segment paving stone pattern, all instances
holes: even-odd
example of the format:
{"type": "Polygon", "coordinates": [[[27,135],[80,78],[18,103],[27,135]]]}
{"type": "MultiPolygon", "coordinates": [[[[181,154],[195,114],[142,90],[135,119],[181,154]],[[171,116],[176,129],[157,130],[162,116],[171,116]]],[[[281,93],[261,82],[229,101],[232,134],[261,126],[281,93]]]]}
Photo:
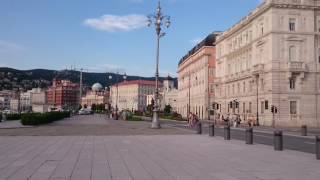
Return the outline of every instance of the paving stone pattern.
{"type": "Polygon", "coordinates": [[[320,162],[312,155],[294,151],[275,152],[270,146],[258,145],[249,146],[240,141],[233,140],[225,141],[219,137],[212,138],[204,135],[156,135],[152,136],[139,135],[135,136],[35,136],[0,137],[0,180],[21,180],[25,179],[36,180],[131,180],[245,180],[255,179],[260,180],[284,179],[297,180],[319,180],[320,174],[320,162]]]}
{"type": "Polygon", "coordinates": [[[77,116],[48,125],[31,128],[5,129],[0,129],[0,134],[5,135],[0,137],[0,180],[281,180],[320,180],[320,161],[315,159],[313,154],[287,150],[280,152],[275,152],[271,146],[259,145],[245,145],[243,141],[232,140],[227,142],[220,137],[210,137],[206,135],[195,135],[194,131],[165,126],[160,130],[149,129],[150,122],[131,122],[111,120],[99,115],[92,116],[77,116]]]}
{"type": "Polygon", "coordinates": [[[74,116],[61,121],[59,121],[46,125],[37,126],[30,128],[21,128],[19,124],[16,122],[19,126],[14,127],[12,126],[8,129],[0,129],[0,136],[65,136],[88,135],[156,135],[165,134],[169,135],[180,134],[190,134],[194,131],[171,127],[164,125],[162,129],[156,131],[149,128],[152,123],[143,121],[137,122],[118,120],[113,120],[109,119],[104,115],[96,114],[98,115],[92,115],[74,116]]]}

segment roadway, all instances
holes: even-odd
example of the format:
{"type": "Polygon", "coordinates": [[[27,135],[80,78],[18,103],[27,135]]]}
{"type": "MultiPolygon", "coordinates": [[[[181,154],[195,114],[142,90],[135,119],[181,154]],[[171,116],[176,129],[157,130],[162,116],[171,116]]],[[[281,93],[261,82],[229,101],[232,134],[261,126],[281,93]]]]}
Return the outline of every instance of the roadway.
{"type": "MultiPolygon", "coordinates": [[[[284,130],[283,135],[283,145],[284,149],[294,150],[302,152],[311,153],[315,154],[315,137],[313,136],[309,136],[305,137],[305,136],[294,135],[290,133],[286,133],[284,130]]],[[[273,133],[272,131],[268,131],[254,130],[253,142],[257,144],[261,144],[273,146],[273,133]]],[[[231,139],[233,139],[245,141],[245,129],[243,128],[231,128],[231,139]]],[[[188,125],[184,122],[171,121],[165,120],[161,120],[161,123],[172,127],[194,130],[196,130],[186,126],[188,125]]],[[[218,136],[222,136],[224,135],[224,131],[223,126],[219,126],[221,127],[215,127],[215,135],[218,136]]],[[[203,127],[202,132],[204,134],[208,134],[209,129],[207,124],[206,123],[203,127]]]]}

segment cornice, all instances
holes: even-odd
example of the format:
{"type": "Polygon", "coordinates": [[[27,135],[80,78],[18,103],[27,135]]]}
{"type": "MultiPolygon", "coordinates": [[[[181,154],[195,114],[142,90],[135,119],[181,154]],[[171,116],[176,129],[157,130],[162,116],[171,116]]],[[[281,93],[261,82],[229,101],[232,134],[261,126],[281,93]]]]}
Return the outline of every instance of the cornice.
{"type": "Polygon", "coordinates": [[[207,52],[201,52],[206,50],[204,49],[208,49],[213,47],[214,48],[213,46],[204,46],[202,47],[195,53],[189,57],[185,60],[184,61],[184,62],[179,65],[178,64],[178,69],[177,73],[181,72],[183,70],[187,67],[189,66],[200,59],[204,56],[211,56],[211,54],[207,52]],[[196,58],[194,57],[199,56],[196,58]],[[197,55],[201,54],[200,55],[200,56],[197,55]]]}
{"type": "Polygon", "coordinates": [[[225,30],[225,34],[220,35],[216,40],[216,44],[217,44],[233,35],[243,28],[249,24],[259,16],[271,8],[284,9],[294,9],[313,10],[320,10],[320,6],[301,5],[297,4],[279,4],[271,3],[265,5],[259,9],[255,12],[252,14],[250,14],[244,18],[242,20],[226,31],[225,30]]]}

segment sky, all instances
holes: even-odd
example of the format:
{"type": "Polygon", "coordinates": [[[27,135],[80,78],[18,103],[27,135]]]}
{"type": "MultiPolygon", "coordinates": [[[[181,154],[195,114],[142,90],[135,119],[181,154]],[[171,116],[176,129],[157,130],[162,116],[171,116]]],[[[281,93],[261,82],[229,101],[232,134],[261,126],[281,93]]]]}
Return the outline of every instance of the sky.
{"type": "MultiPolygon", "coordinates": [[[[9,67],[23,70],[41,68],[59,70],[73,67],[78,69],[82,68],[92,72],[114,72],[118,71],[129,75],[154,76],[155,68],[156,39],[155,26],[146,27],[146,16],[155,13],[158,1],[154,0],[0,0],[0,67],[9,67]]],[[[263,0],[161,0],[163,14],[170,16],[172,25],[168,28],[164,27],[163,31],[167,34],[160,40],[160,75],[164,76],[168,75],[175,76],[179,60],[202,39],[214,31],[223,31],[229,28],[256,7],[263,0]]]]}

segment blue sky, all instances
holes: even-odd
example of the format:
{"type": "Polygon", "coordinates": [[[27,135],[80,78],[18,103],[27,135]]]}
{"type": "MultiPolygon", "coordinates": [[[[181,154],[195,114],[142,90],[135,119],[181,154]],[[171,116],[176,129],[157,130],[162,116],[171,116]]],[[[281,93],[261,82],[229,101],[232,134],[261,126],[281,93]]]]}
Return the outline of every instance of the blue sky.
{"type": "MultiPolygon", "coordinates": [[[[43,68],[60,70],[74,66],[98,72],[115,71],[125,72],[130,75],[153,76],[155,67],[155,31],[154,27],[149,28],[144,26],[144,16],[155,12],[157,0],[0,0],[0,65],[20,69],[26,69],[43,68]]],[[[161,39],[160,56],[160,74],[165,75],[169,74],[175,76],[178,62],[195,44],[193,44],[213,31],[222,31],[230,27],[257,6],[262,0],[161,0],[163,13],[171,16],[172,26],[168,29],[164,29],[167,35],[161,39]]]]}

